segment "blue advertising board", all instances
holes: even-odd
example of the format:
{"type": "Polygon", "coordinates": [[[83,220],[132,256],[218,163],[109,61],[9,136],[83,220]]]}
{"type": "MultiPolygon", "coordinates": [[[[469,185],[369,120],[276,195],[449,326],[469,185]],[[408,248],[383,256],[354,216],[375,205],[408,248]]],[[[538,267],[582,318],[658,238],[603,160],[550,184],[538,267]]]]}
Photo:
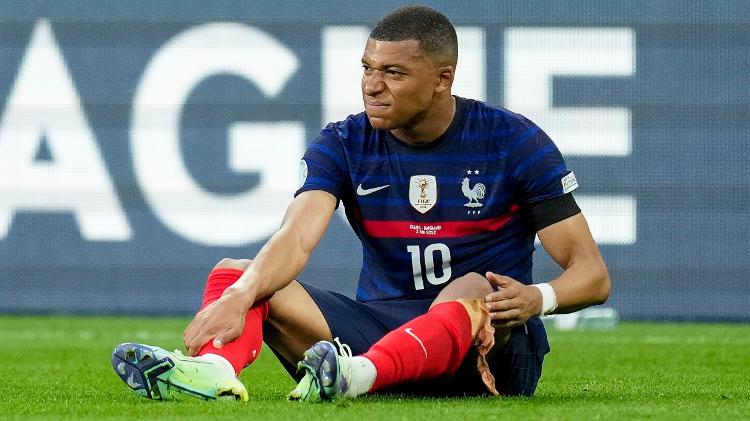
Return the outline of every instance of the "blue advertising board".
{"type": "MultiPolygon", "coordinates": [[[[401,2],[176,2],[3,2],[0,9],[0,313],[190,314],[199,306],[204,277],[222,257],[251,258],[276,229],[298,183],[298,159],[324,124],[361,111],[359,60],[370,26],[401,2]]],[[[750,7],[743,1],[674,1],[587,2],[567,1],[426,2],[447,14],[458,28],[460,56],[454,93],[518,111],[538,123],[556,141],[581,184],[576,194],[610,269],[614,288],[609,303],[626,319],[685,320],[750,320],[750,267],[746,251],[750,242],[750,71],[750,7]]],[[[300,279],[353,295],[361,261],[358,241],[340,214],[336,216],[300,279]]],[[[534,279],[545,282],[561,271],[538,246],[534,279]]]]}

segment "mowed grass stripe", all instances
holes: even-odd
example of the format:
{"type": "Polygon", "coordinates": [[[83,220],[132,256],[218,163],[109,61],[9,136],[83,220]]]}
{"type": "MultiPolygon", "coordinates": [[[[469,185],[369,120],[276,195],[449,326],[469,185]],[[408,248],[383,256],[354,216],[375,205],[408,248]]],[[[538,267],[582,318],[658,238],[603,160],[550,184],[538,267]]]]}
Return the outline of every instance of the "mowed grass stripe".
{"type": "Polygon", "coordinates": [[[0,317],[0,418],[109,419],[204,419],[208,417],[226,419],[339,419],[344,417],[376,419],[470,419],[478,416],[496,419],[573,419],[592,418],[615,419],[750,419],[750,383],[747,379],[750,356],[747,347],[750,336],[750,324],[686,324],[624,323],[614,331],[574,331],[549,333],[553,351],[547,358],[544,373],[535,398],[473,398],[427,399],[399,396],[374,396],[326,405],[309,405],[286,402],[285,395],[295,385],[269,350],[265,349],[257,363],[241,375],[252,396],[249,404],[210,403],[187,399],[176,402],[155,402],[135,396],[114,374],[109,364],[109,354],[116,344],[128,341],[143,341],[169,349],[181,347],[181,333],[188,320],[183,318],[57,317],[0,317]]]}

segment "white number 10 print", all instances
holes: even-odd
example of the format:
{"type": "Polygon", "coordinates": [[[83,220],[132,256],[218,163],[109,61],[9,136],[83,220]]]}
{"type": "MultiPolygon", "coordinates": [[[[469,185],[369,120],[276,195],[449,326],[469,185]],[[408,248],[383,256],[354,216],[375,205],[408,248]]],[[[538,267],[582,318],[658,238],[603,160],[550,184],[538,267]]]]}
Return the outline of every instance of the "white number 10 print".
{"type": "Polygon", "coordinates": [[[432,285],[440,285],[450,280],[452,273],[450,264],[451,260],[450,251],[447,245],[440,243],[436,243],[428,246],[424,249],[423,256],[418,245],[411,245],[407,246],[407,250],[411,255],[413,277],[416,291],[424,289],[424,278],[432,285]],[[439,251],[442,264],[442,276],[436,276],[435,272],[434,253],[439,251]],[[423,257],[425,270],[423,278],[422,267],[422,259],[423,257]]]}

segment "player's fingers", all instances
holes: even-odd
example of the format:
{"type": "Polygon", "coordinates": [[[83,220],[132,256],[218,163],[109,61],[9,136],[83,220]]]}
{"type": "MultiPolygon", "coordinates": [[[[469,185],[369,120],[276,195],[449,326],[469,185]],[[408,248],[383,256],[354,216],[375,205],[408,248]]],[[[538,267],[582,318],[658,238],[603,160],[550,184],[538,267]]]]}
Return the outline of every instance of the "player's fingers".
{"type": "Polygon", "coordinates": [[[512,309],[500,311],[491,312],[490,315],[491,319],[495,322],[509,322],[515,320],[520,320],[520,310],[516,308],[512,308],[512,309]]]}
{"type": "Polygon", "coordinates": [[[207,343],[216,335],[209,333],[197,333],[190,341],[187,346],[188,355],[193,356],[197,355],[201,348],[207,343]]]}
{"type": "Polygon", "coordinates": [[[200,350],[200,346],[198,342],[195,338],[193,338],[187,343],[186,344],[187,352],[189,356],[193,356],[197,355],[198,351],[200,350]]]}
{"type": "Polygon", "coordinates": [[[195,329],[196,329],[196,324],[195,319],[193,319],[183,332],[183,341],[187,347],[187,343],[193,338],[195,329]]]}
{"type": "Polygon", "coordinates": [[[193,356],[197,355],[197,354],[204,344],[209,341],[212,336],[209,332],[203,332],[203,323],[197,322],[199,323],[194,323],[193,329],[191,331],[185,338],[185,346],[187,350],[188,355],[193,356]]]}
{"type": "Polygon", "coordinates": [[[215,348],[219,349],[223,347],[224,343],[224,341],[219,337],[215,337],[212,344],[215,348]]]}
{"type": "Polygon", "coordinates": [[[513,278],[497,274],[493,272],[487,272],[485,276],[492,285],[498,287],[502,288],[506,288],[514,281],[513,278]]]}
{"type": "Polygon", "coordinates": [[[518,291],[512,288],[506,288],[499,291],[493,292],[485,296],[485,302],[487,303],[511,299],[516,297],[518,291]]]}
{"type": "Polygon", "coordinates": [[[202,313],[198,313],[191,322],[185,330],[183,334],[183,338],[186,343],[193,342],[197,339],[196,338],[205,328],[205,320],[202,315],[202,313]]]}
{"type": "Polygon", "coordinates": [[[494,301],[507,300],[514,297],[518,294],[518,290],[512,286],[508,288],[504,288],[499,291],[495,291],[490,293],[485,296],[485,301],[494,301]]]}
{"type": "Polygon", "coordinates": [[[239,331],[235,328],[231,328],[220,334],[216,336],[213,341],[213,346],[219,349],[239,336],[239,331]]]}
{"type": "Polygon", "coordinates": [[[494,301],[487,303],[488,310],[492,313],[503,312],[518,308],[519,304],[518,300],[514,299],[506,299],[502,300],[494,301]]]}
{"type": "Polygon", "coordinates": [[[188,355],[192,355],[195,350],[196,344],[196,336],[195,332],[191,332],[191,333],[186,335],[185,338],[184,343],[185,341],[185,346],[188,355]]]}

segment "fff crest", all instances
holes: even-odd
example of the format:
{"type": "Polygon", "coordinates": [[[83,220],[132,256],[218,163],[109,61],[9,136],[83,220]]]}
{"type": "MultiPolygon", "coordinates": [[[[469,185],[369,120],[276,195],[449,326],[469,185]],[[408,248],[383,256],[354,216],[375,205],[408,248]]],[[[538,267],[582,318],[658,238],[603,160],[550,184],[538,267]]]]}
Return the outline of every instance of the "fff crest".
{"type": "Polygon", "coordinates": [[[409,187],[409,197],[411,205],[418,211],[424,214],[434,207],[437,200],[437,186],[436,177],[431,175],[415,175],[410,178],[409,187]]]}

